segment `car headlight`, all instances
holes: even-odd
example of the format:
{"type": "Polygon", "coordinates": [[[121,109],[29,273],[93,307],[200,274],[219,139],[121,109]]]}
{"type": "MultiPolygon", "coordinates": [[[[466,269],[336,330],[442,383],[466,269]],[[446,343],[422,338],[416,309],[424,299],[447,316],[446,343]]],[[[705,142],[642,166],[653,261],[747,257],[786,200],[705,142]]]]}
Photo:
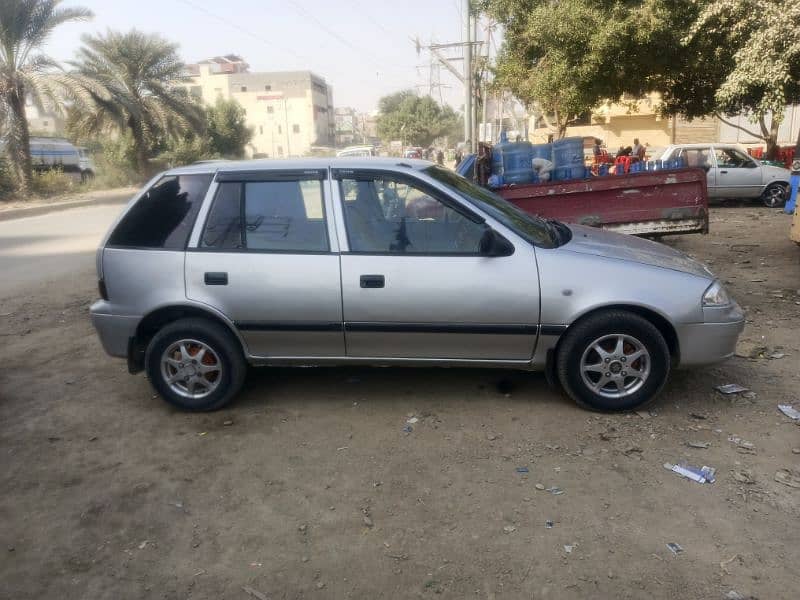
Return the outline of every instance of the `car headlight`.
{"type": "Polygon", "coordinates": [[[729,305],[731,301],[730,297],[725,289],[719,281],[714,281],[705,292],[702,299],[702,306],[722,306],[729,305]]]}

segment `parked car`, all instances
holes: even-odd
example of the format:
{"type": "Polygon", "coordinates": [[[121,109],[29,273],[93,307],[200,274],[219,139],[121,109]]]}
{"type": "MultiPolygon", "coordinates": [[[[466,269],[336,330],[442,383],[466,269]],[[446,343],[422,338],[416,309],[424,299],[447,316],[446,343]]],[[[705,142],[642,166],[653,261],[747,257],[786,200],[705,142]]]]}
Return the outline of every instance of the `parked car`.
{"type": "Polygon", "coordinates": [[[422,149],[418,147],[412,147],[405,150],[404,154],[404,158],[414,159],[418,159],[422,158],[422,149]]]}
{"type": "Polygon", "coordinates": [[[704,168],[707,173],[708,197],[720,199],[733,198],[761,199],[765,206],[772,208],[781,207],[789,197],[790,181],[790,170],[784,168],[765,164],[748,155],[743,149],[734,144],[686,144],[669,146],[661,156],[662,160],[682,158],[687,166],[704,168]]]}
{"type": "Polygon", "coordinates": [[[370,145],[362,145],[358,146],[350,146],[336,152],[336,157],[371,157],[378,156],[378,153],[374,146],[370,145]]]}
{"type": "MultiPolygon", "coordinates": [[[[66,173],[71,173],[81,177],[82,181],[94,177],[96,169],[92,159],[85,147],[77,147],[67,140],[62,138],[34,136],[30,138],[30,151],[33,168],[38,171],[45,171],[53,169],[59,169],[66,173]]],[[[0,142],[0,153],[5,151],[4,142],[0,142]]]]}
{"type": "Polygon", "coordinates": [[[205,163],[169,170],[154,178],[120,215],[97,251],[100,299],[91,308],[92,321],[108,354],[127,358],[130,372],[145,370],[155,389],[171,404],[187,410],[216,410],[230,401],[243,384],[247,365],[428,365],[546,370],[578,404],[602,410],[625,410],[649,401],[662,389],[672,368],[711,364],[731,356],[744,323],[742,311],[707,267],[668,246],[634,237],[537,218],[449,170],[425,161],[365,158],[205,163]]]}

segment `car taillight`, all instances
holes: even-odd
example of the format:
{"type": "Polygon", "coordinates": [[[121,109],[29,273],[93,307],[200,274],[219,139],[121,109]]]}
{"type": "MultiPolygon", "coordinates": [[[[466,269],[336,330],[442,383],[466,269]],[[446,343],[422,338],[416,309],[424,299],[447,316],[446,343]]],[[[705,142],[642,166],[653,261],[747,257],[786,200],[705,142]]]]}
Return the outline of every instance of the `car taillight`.
{"type": "Polygon", "coordinates": [[[98,280],[98,289],[100,296],[103,300],[109,300],[108,293],[106,287],[105,281],[102,278],[98,280]]]}

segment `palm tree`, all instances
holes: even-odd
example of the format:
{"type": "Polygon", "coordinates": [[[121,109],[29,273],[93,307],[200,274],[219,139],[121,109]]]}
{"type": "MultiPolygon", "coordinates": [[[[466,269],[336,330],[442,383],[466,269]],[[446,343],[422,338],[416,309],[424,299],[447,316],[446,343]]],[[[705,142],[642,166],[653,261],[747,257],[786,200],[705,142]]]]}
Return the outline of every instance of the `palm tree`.
{"type": "Polygon", "coordinates": [[[177,135],[190,131],[201,132],[205,121],[202,108],[191,99],[185,90],[173,85],[185,79],[185,68],[177,53],[177,45],[169,42],[157,35],[132,30],[126,33],[109,31],[104,35],[82,37],[85,46],[78,51],[78,60],[71,63],[75,70],[73,75],[80,89],[76,94],[72,126],[86,135],[95,135],[108,132],[131,133],[138,171],[143,175],[147,172],[149,144],[161,133],[177,135]]]}
{"type": "Polygon", "coordinates": [[[27,193],[32,180],[32,163],[30,154],[29,129],[26,112],[26,101],[30,100],[40,108],[47,106],[57,109],[61,102],[57,85],[64,82],[52,74],[60,69],[54,60],[42,54],[35,54],[36,50],[48,37],[52,31],[62,23],[90,18],[92,14],[88,9],[77,7],[60,8],[61,0],[0,0],[0,114],[4,115],[7,154],[21,192],[27,193]]]}

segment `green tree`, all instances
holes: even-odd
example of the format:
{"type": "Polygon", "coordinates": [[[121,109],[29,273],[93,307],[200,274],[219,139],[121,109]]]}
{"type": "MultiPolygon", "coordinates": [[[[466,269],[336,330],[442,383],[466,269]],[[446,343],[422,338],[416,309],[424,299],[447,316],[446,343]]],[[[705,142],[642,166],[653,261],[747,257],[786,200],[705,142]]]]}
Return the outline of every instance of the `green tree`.
{"type": "Polygon", "coordinates": [[[55,28],[63,23],[90,18],[93,14],[87,9],[79,7],[60,8],[61,0],[1,0],[0,5],[0,114],[5,122],[6,150],[16,182],[23,194],[29,191],[32,180],[32,164],[30,152],[30,134],[26,112],[26,100],[30,99],[39,107],[57,108],[60,103],[58,84],[63,81],[52,73],[60,69],[59,65],[46,55],[36,53],[55,28]]]}
{"type": "Polygon", "coordinates": [[[217,156],[225,158],[242,158],[245,153],[245,148],[252,138],[254,130],[246,125],[246,112],[237,101],[233,99],[226,100],[219,97],[214,105],[206,109],[206,133],[211,152],[217,156]]]}
{"type": "Polygon", "coordinates": [[[204,109],[206,125],[203,134],[197,134],[191,131],[179,136],[172,136],[167,140],[166,149],[162,156],[174,165],[188,164],[199,160],[217,158],[240,158],[244,156],[246,147],[253,135],[253,130],[246,125],[244,110],[236,100],[219,98],[214,105],[204,109]]]}
{"type": "Polygon", "coordinates": [[[129,132],[132,138],[137,168],[142,175],[147,172],[151,148],[160,136],[181,136],[188,131],[201,132],[205,124],[202,108],[190,98],[184,89],[174,85],[184,79],[184,66],[177,54],[177,46],[156,35],[133,30],[126,33],[110,31],[105,35],[82,37],[85,46],[78,51],[78,60],[72,63],[79,89],[76,95],[75,115],[73,129],[87,135],[129,132]]]}
{"type": "MultiPolygon", "coordinates": [[[[718,0],[708,3],[701,12],[684,40],[684,47],[693,51],[690,57],[701,53],[720,56],[724,61],[722,70],[717,65],[717,85],[702,97],[708,104],[707,112],[765,142],[768,157],[773,159],[776,151],[778,130],[788,104],[800,102],[800,4],[795,0],[718,0]],[[757,130],[730,122],[724,116],[746,113],[757,130]]],[[[693,108],[673,93],[671,109],[676,110],[693,108]]],[[[697,77],[697,68],[689,74],[697,77]]]]}
{"type": "Polygon", "coordinates": [[[608,99],[619,99],[625,92],[637,96],[652,90],[652,82],[657,75],[664,82],[672,80],[682,50],[681,41],[697,13],[693,0],[649,0],[633,3],[622,0],[561,0],[557,2],[542,0],[483,0],[479,5],[503,24],[506,30],[505,41],[497,61],[495,86],[509,90],[547,123],[558,137],[565,135],[566,127],[608,99]]]}
{"type": "Polygon", "coordinates": [[[452,135],[460,129],[460,118],[450,106],[441,107],[431,96],[418,97],[413,91],[401,91],[379,99],[379,109],[380,113],[377,124],[379,136],[385,140],[401,140],[408,145],[429,146],[436,138],[452,135]]]}

